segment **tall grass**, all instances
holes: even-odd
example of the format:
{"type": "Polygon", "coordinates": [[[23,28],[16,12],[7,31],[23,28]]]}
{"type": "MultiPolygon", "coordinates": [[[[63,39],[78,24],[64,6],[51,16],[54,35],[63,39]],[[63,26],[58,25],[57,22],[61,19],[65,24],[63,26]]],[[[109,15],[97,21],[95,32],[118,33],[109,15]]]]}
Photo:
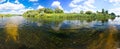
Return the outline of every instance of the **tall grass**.
{"type": "Polygon", "coordinates": [[[48,20],[51,21],[49,20],[54,21],[67,20],[65,19],[70,20],[89,20],[87,21],[96,20],[106,20],[114,18],[115,17],[105,14],[107,15],[99,14],[89,14],[91,15],[85,14],[46,14],[43,16],[36,17],[44,20],[48,20]]]}

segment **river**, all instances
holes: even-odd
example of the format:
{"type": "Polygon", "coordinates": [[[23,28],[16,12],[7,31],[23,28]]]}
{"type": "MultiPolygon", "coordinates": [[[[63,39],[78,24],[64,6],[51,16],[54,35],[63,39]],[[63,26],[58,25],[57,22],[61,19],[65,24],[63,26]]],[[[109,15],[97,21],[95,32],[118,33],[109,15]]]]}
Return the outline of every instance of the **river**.
{"type": "Polygon", "coordinates": [[[89,21],[89,22],[85,20],[84,21],[78,20],[64,20],[59,22],[53,21],[43,21],[42,19],[26,18],[25,18],[21,16],[14,16],[10,17],[1,17],[0,20],[0,49],[119,49],[120,47],[120,17],[116,17],[115,19],[109,19],[106,21],[97,21],[99,20],[89,21]]]}

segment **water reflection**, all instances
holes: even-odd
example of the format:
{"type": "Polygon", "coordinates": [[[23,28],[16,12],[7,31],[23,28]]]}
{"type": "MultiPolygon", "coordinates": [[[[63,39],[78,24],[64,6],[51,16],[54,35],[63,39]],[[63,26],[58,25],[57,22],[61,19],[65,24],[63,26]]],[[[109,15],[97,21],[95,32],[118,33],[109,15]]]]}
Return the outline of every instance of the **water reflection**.
{"type": "Polygon", "coordinates": [[[63,22],[63,26],[65,29],[69,28],[67,29],[76,29],[85,28],[89,28],[93,26],[93,25],[97,23],[97,21],[88,22],[86,21],[74,20],[70,21],[72,20],[68,20],[63,22]],[[68,26],[69,27],[65,27],[64,25],[68,26]]]}
{"type": "Polygon", "coordinates": [[[120,30],[120,17],[117,17],[113,20],[109,19],[108,23],[110,24],[108,25],[115,25],[113,26],[117,27],[118,30],[120,30]]]}
{"type": "MultiPolygon", "coordinates": [[[[55,22],[51,21],[45,22],[47,21],[38,22],[38,20],[35,21],[35,22],[43,24],[41,26],[43,31],[40,32],[47,32],[49,35],[50,33],[49,38],[44,38],[47,39],[48,39],[48,41],[53,41],[53,43],[47,44],[49,45],[53,44],[50,48],[56,47],[58,48],[57,46],[59,45],[60,46],[59,49],[61,47],[61,49],[70,49],[68,48],[75,49],[80,49],[78,48],[85,49],[116,49],[118,48],[118,44],[117,44],[118,42],[116,40],[116,36],[115,38],[117,31],[118,33],[118,30],[115,25],[110,24],[110,21],[106,22],[108,21],[102,22],[104,21],[97,21],[97,20],[89,22],[85,20],[86,21],[74,20],[64,20],[60,22],[55,22]],[[45,29],[45,30],[43,29],[44,27],[45,29]],[[64,46],[61,46],[62,44],[64,46]]],[[[46,43],[47,42],[46,39],[44,42],[46,43]]],[[[111,20],[113,21],[117,20],[115,19],[116,20],[111,20]]],[[[115,24],[117,23],[112,23],[115,24]]],[[[45,46],[47,47],[49,46],[45,46]]]]}
{"type": "Polygon", "coordinates": [[[27,25],[34,24],[31,26],[40,26],[38,27],[42,26],[42,22],[44,22],[40,20],[42,19],[36,18],[26,18],[26,20],[25,24],[22,25],[27,25]]]}
{"type": "Polygon", "coordinates": [[[101,21],[96,21],[98,20],[89,22],[85,21],[75,20],[64,20],[64,21],[56,24],[56,22],[51,22],[50,25],[51,23],[51,28],[54,30],[67,29],[78,29],[85,28],[98,27],[107,27],[108,23],[107,25],[107,22],[104,22],[104,23],[101,21]]]}
{"type": "Polygon", "coordinates": [[[120,17],[116,17],[114,20],[110,19],[108,20],[110,21],[108,21],[110,25],[120,25],[120,17]]]}
{"type": "Polygon", "coordinates": [[[15,49],[117,49],[119,46],[120,41],[119,39],[120,35],[120,31],[118,25],[119,27],[119,18],[117,18],[114,20],[104,21],[97,20],[89,21],[83,20],[85,21],[77,20],[64,20],[57,22],[59,21],[46,21],[39,18],[24,18],[20,16],[16,16],[5,19],[0,19],[1,20],[0,22],[5,22],[2,24],[0,23],[0,27],[2,27],[5,29],[0,28],[0,30],[4,30],[5,31],[0,31],[0,35],[6,34],[5,38],[6,42],[1,41],[2,40],[4,39],[4,36],[0,36],[0,49],[2,48],[5,49],[10,49],[8,48],[15,49]]]}

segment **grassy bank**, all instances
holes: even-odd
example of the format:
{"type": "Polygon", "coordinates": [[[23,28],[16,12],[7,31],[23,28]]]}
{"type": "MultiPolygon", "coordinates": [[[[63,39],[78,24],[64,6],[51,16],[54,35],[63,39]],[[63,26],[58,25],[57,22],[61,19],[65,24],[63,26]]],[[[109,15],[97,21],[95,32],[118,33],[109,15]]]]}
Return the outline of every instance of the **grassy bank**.
{"type": "MultiPolygon", "coordinates": [[[[71,13],[67,14],[63,13],[64,14],[45,14],[42,16],[36,16],[32,18],[36,18],[39,19],[37,18],[47,21],[56,21],[69,20],[82,20],[80,21],[84,20],[91,21],[96,20],[107,21],[109,19],[114,19],[116,17],[112,16],[111,16],[107,14],[106,15],[102,14],[89,14],[91,15],[85,14],[69,14],[71,13]]],[[[23,16],[26,17],[28,16],[23,16]]]]}
{"type": "Polygon", "coordinates": [[[12,16],[12,14],[0,14],[0,17],[8,17],[12,16]]]}
{"type": "Polygon", "coordinates": [[[6,17],[17,16],[23,16],[20,14],[0,14],[0,17],[6,17]]]}
{"type": "Polygon", "coordinates": [[[45,14],[45,15],[40,17],[40,18],[45,19],[52,19],[50,20],[57,19],[66,19],[75,20],[73,19],[77,20],[75,19],[80,20],[78,19],[83,20],[87,20],[91,19],[95,20],[95,19],[99,20],[110,19],[108,18],[113,18],[115,17],[105,14],[107,15],[99,14],[89,14],[91,15],[85,14],[45,14]]]}

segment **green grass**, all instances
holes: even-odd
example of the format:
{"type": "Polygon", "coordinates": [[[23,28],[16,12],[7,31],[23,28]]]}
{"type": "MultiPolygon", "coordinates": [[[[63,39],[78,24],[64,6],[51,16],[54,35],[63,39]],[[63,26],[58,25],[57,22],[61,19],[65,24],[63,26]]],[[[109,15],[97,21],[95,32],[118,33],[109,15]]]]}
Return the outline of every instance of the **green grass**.
{"type": "Polygon", "coordinates": [[[108,15],[96,14],[97,15],[90,14],[92,15],[83,14],[45,14],[44,16],[40,16],[41,19],[48,20],[58,21],[61,20],[67,20],[65,19],[70,20],[89,20],[87,21],[96,20],[105,20],[110,19],[115,17],[108,15]]]}
{"type": "Polygon", "coordinates": [[[19,14],[0,14],[0,17],[6,17],[17,16],[22,16],[19,14]]]}
{"type": "MultiPolygon", "coordinates": [[[[68,13],[70,14],[62,13],[58,14],[54,13],[55,14],[45,14],[42,16],[33,16],[35,17],[31,16],[34,18],[38,18],[46,21],[57,21],[70,20],[82,20],[80,21],[84,20],[82,21],[86,20],[89,21],[98,20],[105,21],[109,19],[116,18],[107,14],[89,14],[91,15],[85,14],[76,14],[68,13]]],[[[28,16],[23,16],[26,17],[28,16]]]]}
{"type": "Polygon", "coordinates": [[[0,17],[8,17],[12,16],[12,14],[0,14],[0,17]]]}

